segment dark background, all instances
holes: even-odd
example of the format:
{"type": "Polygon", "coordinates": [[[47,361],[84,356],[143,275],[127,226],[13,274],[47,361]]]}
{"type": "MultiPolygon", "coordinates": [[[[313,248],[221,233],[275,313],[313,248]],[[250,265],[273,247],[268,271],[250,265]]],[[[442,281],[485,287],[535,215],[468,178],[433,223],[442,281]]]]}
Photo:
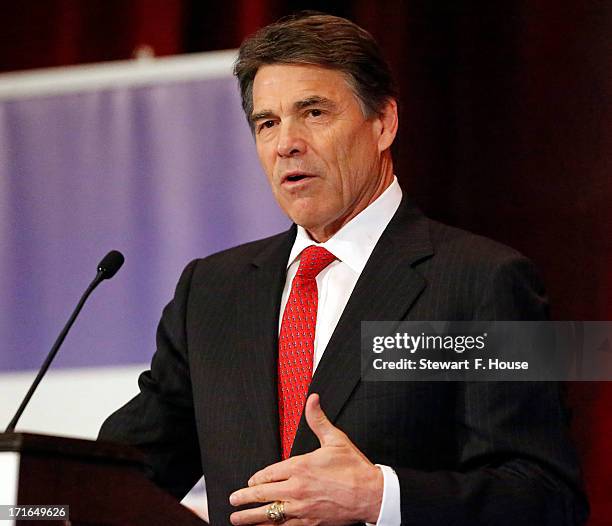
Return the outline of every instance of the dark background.
{"type": "MultiPolygon", "coordinates": [[[[308,2],[273,0],[31,0],[16,2],[1,1],[0,72],[132,58],[141,46],[149,46],[158,56],[238,47],[243,37],[279,17],[302,9],[315,9],[350,18],[370,31],[378,39],[399,80],[401,95],[401,123],[395,170],[403,186],[430,216],[504,242],[527,254],[540,268],[549,291],[555,320],[612,320],[612,184],[612,1],[536,0],[483,2],[369,1],[308,2]]],[[[607,442],[612,441],[612,386],[606,383],[569,384],[569,400],[574,413],[573,430],[580,450],[593,507],[591,526],[612,525],[612,454],[607,442]]]]}

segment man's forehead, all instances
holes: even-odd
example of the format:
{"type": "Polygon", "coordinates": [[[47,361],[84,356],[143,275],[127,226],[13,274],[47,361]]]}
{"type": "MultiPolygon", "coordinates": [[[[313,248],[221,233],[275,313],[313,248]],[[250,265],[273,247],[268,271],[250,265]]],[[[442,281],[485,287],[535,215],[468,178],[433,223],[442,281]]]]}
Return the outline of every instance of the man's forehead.
{"type": "Polygon", "coordinates": [[[266,106],[276,103],[295,105],[308,100],[316,101],[317,99],[339,103],[343,100],[354,97],[344,74],[338,71],[313,65],[295,64],[273,64],[262,66],[258,71],[254,79],[253,92],[254,111],[262,109],[261,104],[266,106]]]}

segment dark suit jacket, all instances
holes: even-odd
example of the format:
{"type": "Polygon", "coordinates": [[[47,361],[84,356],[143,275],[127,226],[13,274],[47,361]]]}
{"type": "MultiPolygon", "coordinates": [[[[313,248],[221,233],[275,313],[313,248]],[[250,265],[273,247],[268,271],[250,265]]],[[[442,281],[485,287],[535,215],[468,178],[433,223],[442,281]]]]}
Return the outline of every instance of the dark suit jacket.
{"type": "MultiPolygon", "coordinates": [[[[402,521],[406,525],[566,525],[583,523],[587,506],[580,489],[579,469],[567,436],[565,413],[556,383],[361,382],[360,377],[360,321],[365,320],[536,320],[546,317],[546,298],[530,262],[516,252],[486,239],[431,221],[404,202],[380,239],[355,288],[313,378],[310,391],[320,393],[323,410],[373,462],[393,466],[400,480],[402,521]]],[[[163,312],[152,367],[139,378],[140,394],[106,421],[99,438],[133,444],[148,454],[151,478],[178,497],[183,496],[203,472],[206,477],[211,524],[229,524],[229,493],[244,486],[253,472],[280,460],[277,406],[276,367],[279,306],[286,273],[287,260],[295,235],[295,226],[288,232],[228,250],[189,264],[179,281],[174,299],[163,312]]],[[[302,418],[291,454],[303,454],[318,447],[318,442],[302,418]]]]}

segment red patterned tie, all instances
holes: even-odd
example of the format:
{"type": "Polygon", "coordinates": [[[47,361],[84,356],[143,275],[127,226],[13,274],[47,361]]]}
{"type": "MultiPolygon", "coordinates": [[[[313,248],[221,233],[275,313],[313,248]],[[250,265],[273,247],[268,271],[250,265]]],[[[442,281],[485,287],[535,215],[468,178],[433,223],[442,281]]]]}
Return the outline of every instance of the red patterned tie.
{"type": "Polygon", "coordinates": [[[316,325],[318,301],[318,292],[315,277],[336,258],[323,247],[311,246],[302,251],[298,271],[293,281],[290,294],[283,315],[279,337],[278,384],[280,430],[283,460],[289,457],[291,449],[304,406],[308,389],[312,378],[315,330],[316,325]]]}

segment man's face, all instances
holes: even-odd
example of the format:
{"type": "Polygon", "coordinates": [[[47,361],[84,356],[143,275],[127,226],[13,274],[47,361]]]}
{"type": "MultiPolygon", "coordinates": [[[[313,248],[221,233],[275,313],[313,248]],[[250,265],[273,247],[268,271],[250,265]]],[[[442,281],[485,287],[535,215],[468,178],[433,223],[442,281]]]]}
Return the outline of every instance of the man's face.
{"type": "Polygon", "coordinates": [[[392,141],[384,131],[384,119],[378,116],[366,119],[357,98],[340,72],[311,65],[275,65],[262,66],[256,74],[253,87],[253,121],[258,155],[279,205],[294,222],[304,227],[319,242],[325,241],[379,196],[392,180],[392,168],[389,155],[382,156],[392,141]]]}

